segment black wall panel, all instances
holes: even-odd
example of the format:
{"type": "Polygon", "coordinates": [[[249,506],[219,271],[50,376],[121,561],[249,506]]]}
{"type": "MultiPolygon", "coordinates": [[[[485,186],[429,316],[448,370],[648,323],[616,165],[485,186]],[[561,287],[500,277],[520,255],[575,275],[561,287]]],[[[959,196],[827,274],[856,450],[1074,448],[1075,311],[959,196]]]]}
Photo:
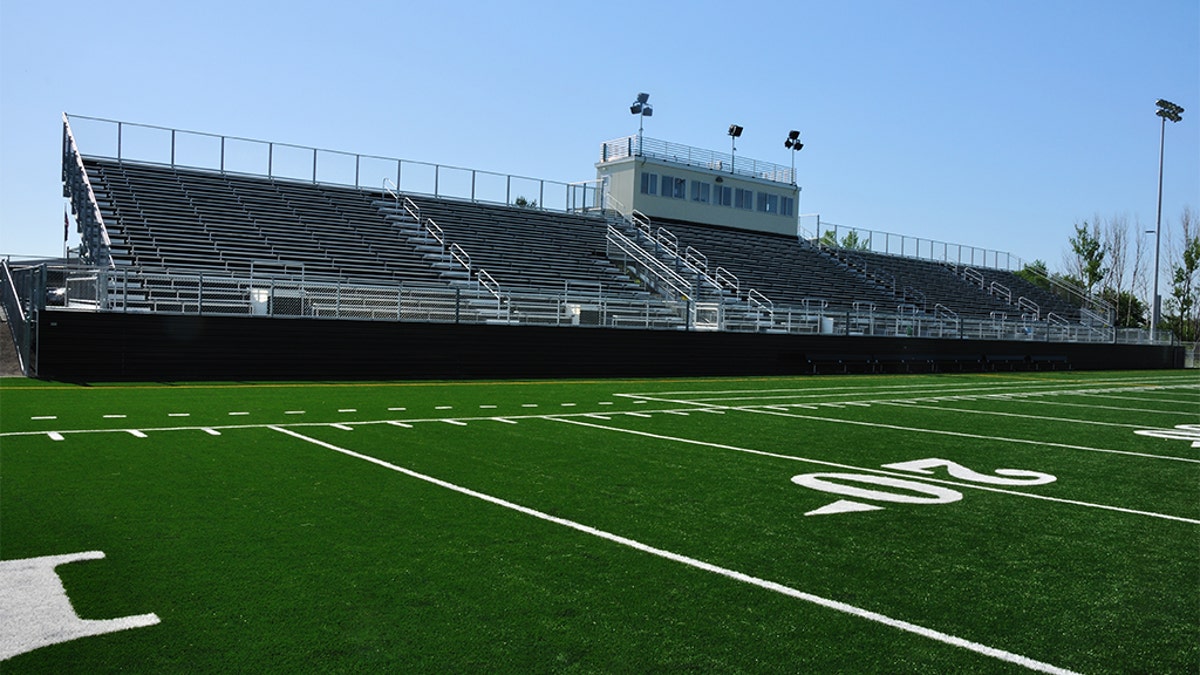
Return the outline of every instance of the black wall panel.
{"type": "Polygon", "coordinates": [[[764,334],[410,323],[247,317],[221,317],[91,313],[48,310],[42,313],[38,345],[38,376],[67,381],[294,380],[324,379],[373,380],[407,379],[641,377],[880,372],[938,372],[1051,369],[1147,369],[1181,367],[1182,350],[1174,347],[1121,345],[764,334]]]}

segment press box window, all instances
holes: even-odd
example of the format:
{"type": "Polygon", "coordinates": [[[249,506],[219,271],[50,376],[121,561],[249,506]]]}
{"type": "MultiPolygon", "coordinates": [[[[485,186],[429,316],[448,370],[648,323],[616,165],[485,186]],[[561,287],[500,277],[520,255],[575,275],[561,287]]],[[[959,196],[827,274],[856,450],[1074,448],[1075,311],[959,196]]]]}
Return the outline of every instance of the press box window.
{"type": "Polygon", "coordinates": [[[708,203],[710,200],[711,184],[700,181],[692,181],[691,188],[691,199],[697,202],[708,203]]]}
{"type": "Polygon", "coordinates": [[[779,214],[782,216],[790,217],[795,215],[795,199],[790,197],[781,197],[779,214]]]}
{"type": "Polygon", "coordinates": [[[774,194],[760,192],[757,196],[757,210],[766,213],[778,213],[779,209],[779,196],[774,194]]]}
{"type": "Polygon", "coordinates": [[[737,188],[734,192],[734,207],[742,209],[753,209],[753,191],[747,189],[737,188]]]}
{"type": "Polygon", "coordinates": [[[682,199],[686,198],[686,179],[664,175],[662,177],[662,197],[682,199]]]}
{"type": "Polygon", "coordinates": [[[658,175],[651,173],[643,173],[641,176],[641,193],[643,194],[656,195],[658,186],[658,175]]]}
{"type": "Polygon", "coordinates": [[[716,185],[713,191],[713,203],[722,206],[732,206],[733,201],[732,196],[732,187],[716,185]]]}

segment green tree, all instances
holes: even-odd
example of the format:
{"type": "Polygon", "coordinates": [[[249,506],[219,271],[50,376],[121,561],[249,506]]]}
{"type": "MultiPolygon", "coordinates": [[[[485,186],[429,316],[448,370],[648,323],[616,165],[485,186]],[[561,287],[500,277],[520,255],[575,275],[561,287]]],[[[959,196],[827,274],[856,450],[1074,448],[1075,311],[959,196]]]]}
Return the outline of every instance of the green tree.
{"type": "Polygon", "coordinates": [[[1047,264],[1043,261],[1039,259],[1027,264],[1014,274],[1029,282],[1048,290],[1051,288],[1047,264]]]}
{"type": "Polygon", "coordinates": [[[1200,314],[1197,310],[1200,302],[1200,233],[1194,230],[1190,210],[1185,209],[1182,219],[1184,242],[1180,261],[1171,265],[1171,296],[1169,303],[1177,313],[1172,319],[1171,323],[1177,337],[1181,340],[1190,342],[1195,341],[1200,337],[1200,314]]]}
{"type": "Polygon", "coordinates": [[[1085,221],[1081,224],[1075,224],[1075,235],[1069,239],[1071,250],[1074,256],[1069,262],[1069,273],[1078,277],[1082,282],[1083,287],[1090,295],[1098,283],[1104,279],[1108,271],[1104,266],[1104,262],[1107,252],[1101,240],[1099,231],[1096,225],[1091,226],[1085,221]]]}
{"type": "Polygon", "coordinates": [[[1120,291],[1110,288],[1101,293],[1101,297],[1115,307],[1116,313],[1115,323],[1117,327],[1126,328],[1139,328],[1147,325],[1147,305],[1133,293],[1129,291],[1120,291]]]}
{"type": "Polygon", "coordinates": [[[513,203],[517,208],[537,208],[538,206],[537,200],[527,200],[527,198],[523,196],[518,196],[513,203]]]}

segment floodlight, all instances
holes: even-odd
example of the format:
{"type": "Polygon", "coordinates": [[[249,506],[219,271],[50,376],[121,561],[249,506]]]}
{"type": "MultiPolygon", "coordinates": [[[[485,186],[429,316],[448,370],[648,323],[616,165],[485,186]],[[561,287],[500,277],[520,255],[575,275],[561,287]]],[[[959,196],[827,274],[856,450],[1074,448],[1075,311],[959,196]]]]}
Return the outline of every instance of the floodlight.
{"type": "Polygon", "coordinates": [[[647,105],[645,106],[644,107],[644,115],[648,117],[653,115],[653,109],[651,106],[647,105]]]}
{"type": "Polygon", "coordinates": [[[788,135],[788,140],[794,141],[799,138],[800,132],[796,130],[791,130],[788,135]]]}
{"type": "Polygon", "coordinates": [[[1160,300],[1159,293],[1161,222],[1163,183],[1163,163],[1165,140],[1165,122],[1170,119],[1173,123],[1181,121],[1184,108],[1164,99],[1159,99],[1155,102],[1158,108],[1155,114],[1162,119],[1160,131],[1160,151],[1157,212],[1156,216],[1154,276],[1153,280],[1152,313],[1150,336],[1152,343],[1156,340],[1157,327],[1160,320],[1160,300]]]}
{"type": "Polygon", "coordinates": [[[637,115],[642,113],[643,108],[641,103],[635,103],[630,106],[630,110],[631,114],[637,115]]]}
{"type": "Polygon", "coordinates": [[[730,124],[728,131],[728,135],[734,138],[740,137],[743,131],[743,127],[735,124],[730,124]]]}
{"type": "Polygon", "coordinates": [[[644,92],[638,94],[637,99],[637,103],[644,104],[648,102],[649,94],[644,92]]]}
{"type": "Polygon", "coordinates": [[[649,93],[642,92],[637,94],[636,100],[630,106],[630,110],[631,114],[639,116],[638,145],[637,154],[641,155],[642,140],[644,125],[644,118],[653,115],[653,107],[648,103],[649,93]]]}

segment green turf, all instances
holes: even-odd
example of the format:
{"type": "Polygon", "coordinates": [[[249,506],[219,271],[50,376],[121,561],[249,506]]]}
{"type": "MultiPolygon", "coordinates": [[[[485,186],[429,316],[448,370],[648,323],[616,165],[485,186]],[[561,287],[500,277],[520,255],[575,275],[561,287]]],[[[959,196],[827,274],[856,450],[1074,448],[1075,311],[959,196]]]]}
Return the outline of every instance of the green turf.
{"type": "Polygon", "coordinates": [[[0,560],[102,550],[106,559],[62,565],[57,570],[80,617],[105,618],[155,612],[161,624],[44,647],[2,663],[3,672],[190,671],[621,672],[1019,672],[1022,667],[682,564],[465,495],[283,433],[289,431],[502,500],[660,549],[1077,672],[1195,672],[1200,660],[1200,452],[1187,441],[1140,436],[1133,431],[1200,423],[1200,379],[1188,371],[940,376],[472,383],[64,385],[0,380],[0,560]],[[937,470],[933,476],[893,470],[888,474],[962,493],[956,502],[930,505],[859,500],[882,510],[804,516],[843,497],[795,484],[792,477],[813,472],[884,476],[884,465],[928,458],[948,460],[988,476],[1005,467],[1052,474],[1054,483],[985,489],[937,470]]]}

